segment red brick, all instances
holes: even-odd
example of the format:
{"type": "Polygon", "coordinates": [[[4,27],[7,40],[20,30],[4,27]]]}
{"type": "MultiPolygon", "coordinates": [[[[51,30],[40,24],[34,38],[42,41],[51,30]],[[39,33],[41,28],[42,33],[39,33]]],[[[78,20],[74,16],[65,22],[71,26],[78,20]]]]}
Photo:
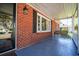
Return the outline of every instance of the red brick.
{"type": "Polygon", "coordinates": [[[46,32],[36,33],[32,33],[32,29],[33,15],[33,8],[26,4],[22,3],[18,3],[17,6],[17,48],[21,48],[29,45],[33,43],[35,43],[43,39],[44,38],[49,37],[47,36],[51,36],[51,32],[46,32]],[[28,9],[28,14],[26,15],[25,16],[22,12],[22,10],[25,5],[26,5],[26,6],[28,9]]]}

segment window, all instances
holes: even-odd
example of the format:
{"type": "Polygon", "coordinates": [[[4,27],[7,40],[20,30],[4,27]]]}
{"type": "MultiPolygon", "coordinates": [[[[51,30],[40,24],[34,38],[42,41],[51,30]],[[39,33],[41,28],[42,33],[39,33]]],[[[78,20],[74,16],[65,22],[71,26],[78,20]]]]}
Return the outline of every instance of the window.
{"type": "Polygon", "coordinates": [[[42,18],[42,29],[43,31],[46,30],[46,19],[42,18]]]}
{"type": "Polygon", "coordinates": [[[46,18],[47,17],[42,16],[41,14],[37,13],[37,32],[51,32],[51,20],[46,18]]]}
{"type": "Polygon", "coordinates": [[[1,9],[0,14],[0,54],[7,51],[14,49],[15,49],[15,26],[16,12],[16,4],[15,3],[13,4],[14,3],[11,4],[7,3],[9,4],[3,3],[5,4],[0,4],[0,11],[1,9]],[[12,13],[6,12],[6,11],[6,10],[11,12],[12,13]],[[3,6],[4,6],[4,7],[3,8],[3,6]],[[2,9],[4,10],[1,10],[2,9]]]}

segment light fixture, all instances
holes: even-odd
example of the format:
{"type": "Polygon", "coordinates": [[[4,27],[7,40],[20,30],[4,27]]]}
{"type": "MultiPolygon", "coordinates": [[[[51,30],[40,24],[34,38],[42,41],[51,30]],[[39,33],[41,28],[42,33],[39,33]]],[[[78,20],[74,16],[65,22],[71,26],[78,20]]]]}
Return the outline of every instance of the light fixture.
{"type": "Polygon", "coordinates": [[[26,15],[28,14],[28,10],[25,5],[23,9],[23,14],[26,15]]]}

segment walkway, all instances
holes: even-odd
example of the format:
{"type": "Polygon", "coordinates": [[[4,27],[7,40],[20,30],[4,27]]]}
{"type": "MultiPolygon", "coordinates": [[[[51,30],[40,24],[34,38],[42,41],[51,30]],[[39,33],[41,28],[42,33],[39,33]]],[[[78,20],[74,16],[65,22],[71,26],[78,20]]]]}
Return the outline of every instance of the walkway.
{"type": "Polygon", "coordinates": [[[16,51],[16,54],[19,56],[73,56],[77,55],[77,49],[74,44],[72,39],[65,37],[64,37],[60,35],[55,35],[55,36],[51,38],[50,36],[48,39],[47,39],[43,41],[29,47],[19,50],[16,51]]]}

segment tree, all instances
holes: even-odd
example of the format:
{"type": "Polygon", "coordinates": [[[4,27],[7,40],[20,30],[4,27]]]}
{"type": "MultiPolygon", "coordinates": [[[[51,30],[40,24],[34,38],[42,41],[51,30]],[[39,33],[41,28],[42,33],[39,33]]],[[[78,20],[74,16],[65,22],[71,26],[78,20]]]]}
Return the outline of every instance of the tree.
{"type": "MultiPolygon", "coordinates": [[[[7,33],[10,28],[8,23],[10,22],[12,18],[8,15],[4,14],[0,15],[0,22],[2,22],[2,26],[5,28],[6,32],[7,33]]],[[[12,25],[11,23],[10,25],[12,25]]]]}
{"type": "Polygon", "coordinates": [[[79,31],[78,30],[78,24],[75,25],[75,30],[79,31]]]}

